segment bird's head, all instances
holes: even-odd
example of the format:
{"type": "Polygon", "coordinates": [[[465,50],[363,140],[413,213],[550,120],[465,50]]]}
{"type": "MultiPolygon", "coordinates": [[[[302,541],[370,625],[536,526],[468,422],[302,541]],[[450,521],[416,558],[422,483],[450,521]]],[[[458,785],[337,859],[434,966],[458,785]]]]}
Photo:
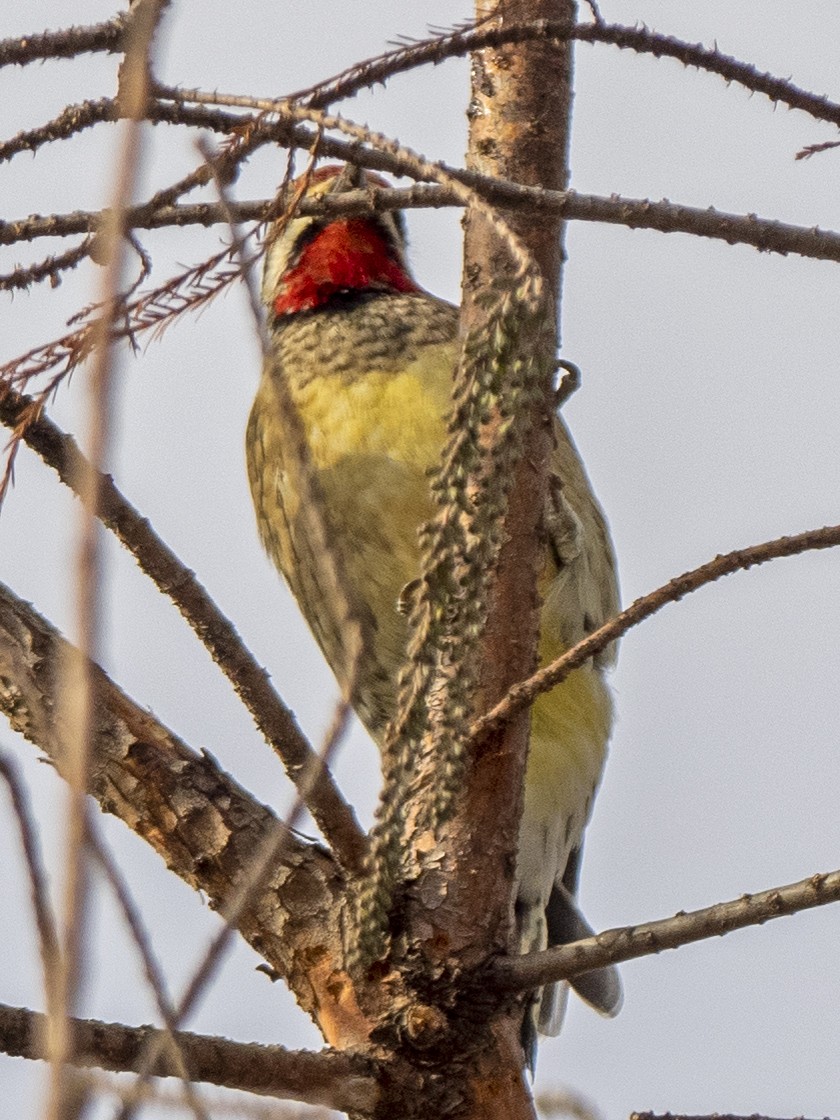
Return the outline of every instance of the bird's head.
{"type": "MultiPolygon", "coordinates": [[[[288,223],[278,222],[268,237],[263,282],[263,299],[277,317],[323,308],[336,301],[376,292],[414,292],[420,290],[410,273],[405,257],[405,233],[403,215],[397,211],[351,217],[303,216],[294,218],[288,223]]],[[[312,174],[305,197],[313,200],[370,186],[388,187],[387,183],[377,175],[347,165],[320,168],[312,174]]]]}

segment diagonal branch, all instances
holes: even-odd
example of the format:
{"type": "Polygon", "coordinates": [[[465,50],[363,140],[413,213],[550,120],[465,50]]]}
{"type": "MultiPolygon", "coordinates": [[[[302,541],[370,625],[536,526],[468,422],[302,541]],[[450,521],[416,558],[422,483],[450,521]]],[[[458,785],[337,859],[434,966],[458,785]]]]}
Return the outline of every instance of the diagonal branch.
{"type": "Polygon", "coordinates": [[[536,20],[529,23],[507,23],[502,26],[490,25],[470,26],[401,47],[351,67],[334,77],[291,95],[288,100],[303,102],[312,108],[325,106],[337,100],[352,97],[361,90],[384,82],[390,77],[425,64],[437,65],[448,58],[461,57],[474,51],[518,43],[575,40],[579,42],[600,43],[660,58],[668,57],[694,68],[720,76],[728,83],[736,83],[751,91],[763,94],[774,103],[800,110],[817,119],[840,125],[840,105],[795,85],[790,81],[759,70],[753,65],[724,54],[717,49],[690,43],[637,26],[609,25],[601,22],[577,24],[571,28],[560,20],[536,20]]]}
{"type": "Polygon", "coordinates": [[[595,969],[686,945],[810,909],[840,901],[840,870],[829,873],[816,874],[802,881],[689,912],[681,912],[670,918],[606,931],[593,937],[537,953],[494,961],[490,971],[492,982],[509,991],[526,991],[595,969]]]}
{"type": "Polygon", "coordinates": [[[668,603],[677,602],[686,595],[725,576],[780,558],[794,556],[809,551],[840,546],[840,524],[779,538],[717,556],[706,564],[675,577],[666,584],[635,601],[628,607],[554,661],[510,689],[506,697],[473,724],[472,735],[477,739],[493,732],[524,708],[533,703],[537,696],[561,683],[574,670],[599,653],[633,627],[652,615],[668,603]]]}
{"type": "MultiPolygon", "coordinates": [[[[271,811],[257,802],[206,754],[196,755],[181,740],[113,684],[102,670],[94,666],[94,746],[90,790],[103,810],[119,817],[163,857],[168,867],[195,889],[205,892],[213,909],[222,909],[247,875],[253,856],[281,826],[271,811]]],[[[340,923],[344,884],[335,864],[319,846],[305,843],[284,830],[283,856],[236,921],[239,932],[278,974],[284,976],[305,1010],[322,1016],[344,993],[329,987],[343,958],[340,923]],[[312,960],[320,961],[314,974],[312,960]]],[[[42,750],[63,774],[66,761],[61,712],[56,703],[62,665],[71,647],[47,621],[0,583],[0,709],[14,729],[42,750]]]]}
{"type": "Polygon", "coordinates": [[[52,999],[51,990],[54,982],[60,949],[55,919],[49,897],[47,873],[43,863],[38,834],[27,794],[14,759],[6,754],[5,750],[0,752],[0,774],[8,787],[14,813],[17,819],[38,939],[43,979],[43,985],[48,1007],[52,999]]]}
{"type": "MultiPolygon", "coordinates": [[[[139,566],[174,603],[233,686],[271,747],[278,753],[295,785],[306,775],[308,808],[345,869],[359,870],[366,844],[351,807],[345,802],[329,770],[323,765],[301,732],[293,716],[273,688],[265,670],[254,659],[232,625],[192,573],[117,488],[109,476],[101,475],[100,518],[135,558],[139,566]]],[[[43,415],[26,424],[24,439],[73,491],[83,456],[74,440],[43,415]]],[[[0,399],[0,422],[13,428],[24,422],[31,402],[12,392],[0,399]]]]}
{"type": "Polygon", "coordinates": [[[44,144],[50,142],[71,137],[98,123],[118,120],[119,112],[117,100],[109,98],[103,98],[93,101],[89,100],[78,104],[66,106],[57,116],[43,125],[23,131],[6,141],[0,143],[0,162],[4,162],[23,151],[34,152],[44,144]]]}

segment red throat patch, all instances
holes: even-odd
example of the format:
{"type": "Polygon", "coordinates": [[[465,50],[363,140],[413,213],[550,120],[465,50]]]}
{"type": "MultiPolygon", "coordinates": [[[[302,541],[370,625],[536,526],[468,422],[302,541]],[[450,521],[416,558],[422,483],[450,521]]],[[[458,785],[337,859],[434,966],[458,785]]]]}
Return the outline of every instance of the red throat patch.
{"type": "Polygon", "coordinates": [[[335,221],[326,226],[304,248],[297,263],[283,277],[279,292],[274,301],[274,312],[279,315],[314,309],[325,304],[338,293],[357,291],[415,292],[421,290],[397,258],[385,235],[376,223],[367,218],[352,218],[335,221]]]}

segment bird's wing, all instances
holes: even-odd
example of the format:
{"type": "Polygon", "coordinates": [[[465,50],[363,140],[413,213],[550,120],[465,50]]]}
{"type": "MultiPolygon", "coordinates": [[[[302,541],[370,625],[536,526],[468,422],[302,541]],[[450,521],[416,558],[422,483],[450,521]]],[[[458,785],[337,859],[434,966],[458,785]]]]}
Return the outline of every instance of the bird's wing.
{"type": "MultiPolygon", "coordinates": [[[[553,636],[567,649],[619,612],[619,601],[615,557],[605,517],[595,497],[572,439],[561,419],[557,418],[555,425],[555,448],[552,458],[544,521],[553,567],[544,594],[547,610],[546,621],[556,632],[553,636]]],[[[613,643],[593,659],[599,669],[614,664],[617,646],[613,643]]]]}

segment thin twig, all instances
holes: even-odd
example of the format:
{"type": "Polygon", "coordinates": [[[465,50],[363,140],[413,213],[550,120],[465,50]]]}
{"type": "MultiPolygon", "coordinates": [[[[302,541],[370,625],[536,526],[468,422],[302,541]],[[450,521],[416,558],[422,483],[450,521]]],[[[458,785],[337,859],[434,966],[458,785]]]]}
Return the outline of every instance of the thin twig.
{"type": "Polygon", "coordinates": [[[676,577],[647,595],[643,596],[554,661],[511,689],[506,697],[472,725],[472,736],[477,739],[495,731],[539,696],[562,682],[572,672],[635,626],[665,606],[720,578],[779,558],[794,556],[809,551],[837,547],[840,543],[840,524],[783,537],[727,553],[676,577]]]}
{"type": "MultiPolygon", "coordinates": [[[[320,769],[328,772],[332,754],[338,745],[342,723],[325,740],[322,752],[312,769],[301,774],[292,804],[285,818],[285,827],[278,826],[267,836],[261,849],[255,853],[247,872],[233,894],[219,910],[225,924],[210,942],[180,999],[170,1026],[175,1028],[185,1021],[210,983],[231,943],[239,916],[261,885],[265,876],[281,858],[286,841],[302,816],[314,781],[320,769]]],[[[243,252],[244,242],[235,225],[231,224],[233,248],[244,276],[256,327],[266,361],[272,360],[270,341],[267,336],[255,284],[243,252]]],[[[327,559],[333,558],[328,547],[326,526],[320,516],[319,495],[312,489],[305,500],[311,514],[310,529],[323,533],[327,559]]],[[[333,583],[330,592],[339,604],[343,601],[348,604],[345,625],[349,628],[354,625],[341,575],[333,563],[328,567],[333,583]]],[[[162,1042],[157,1038],[139,1067],[140,1083],[149,1075],[159,1055],[162,1042]]],[[[356,622],[356,643],[351,672],[351,684],[354,684],[362,653],[361,632],[356,622]]],[[[121,1109],[118,1120],[131,1120],[137,1103],[129,1098],[121,1109]]],[[[302,479],[313,487],[315,477],[308,473],[309,465],[301,450],[302,479]]],[[[314,151],[297,193],[303,193],[314,165],[314,151]]],[[[229,206],[223,183],[217,179],[222,205],[229,206]]],[[[213,152],[206,146],[201,146],[209,165],[213,169],[213,152]]],[[[293,198],[286,213],[291,216],[297,199],[293,198]]]]}
{"type": "Polygon", "coordinates": [[[0,773],[8,787],[20,834],[38,936],[45,995],[48,1008],[52,1005],[55,982],[59,959],[59,944],[54,914],[50,903],[47,877],[41,854],[38,833],[24,785],[15,762],[5,751],[0,751],[0,773]]]}
{"type": "Polygon", "coordinates": [[[101,287],[101,314],[94,326],[91,370],[89,380],[88,428],[89,462],[84,464],[78,482],[81,505],[77,551],[77,601],[78,653],[68,665],[64,696],[68,711],[68,804],[66,834],[66,879],[62,914],[63,946],[50,1030],[52,1065],[46,1116],[51,1120],[60,1120],[68,1110],[68,1085],[64,1067],[69,1045],[65,1023],[74,1009],[83,974],[88,882],[86,842],[89,831],[87,792],[92,743],[94,702],[90,662],[99,660],[103,608],[101,597],[103,564],[97,522],[101,473],[109,455],[112,412],[112,325],[119,313],[125,253],[123,213],[130,199],[140,164],[141,130],[147,104],[149,57],[154,33],[167,0],[139,0],[132,10],[118,97],[121,111],[127,119],[116,159],[111,209],[103,226],[101,244],[105,261],[101,287]]]}
{"type": "Polygon", "coordinates": [[[163,1049],[170,1052],[176,1074],[182,1082],[184,1097],[196,1120],[210,1120],[194,1090],[185,1058],[179,1046],[174,1009],[166,989],[165,977],[155,956],[150,937],[123,875],[91,820],[91,829],[87,838],[90,849],[100,866],[113,892],[141,958],[146,979],[165,1027],[163,1049]]]}
{"type": "Polygon", "coordinates": [[[90,255],[93,239],[90,235],[79,244],[61,254],[49,256],[43,260],[25,267],[18,267],[11,272],[0,276],[0,290],[10,291],[27,289],[33,284],[47,280],[54,288],[61,282],[61,273],[75,268],[90,255]]]}
{"type": "Polygon", "coordinates": [[[807,145],[796,153],[795,160],[802,160],[810,158],[814,155],[840,147],[840,141],[830,141],[828,142],[818,143],[807,145]]]}
{"type": "MultiPolygon", "coordinates": [[[[353,608],[346,575],[332,546],[325,501],[313,469],[305,434],[299,412],[284,378],[278,376],[275,380],[276,398],[283,412],[285,445],[284,454],[294,458],[294,467],[302,516],[306,519],[306,533],[313,555],[318,557],[321,592],[331,602],[344,647],[347,651],[348,665],[342,698],[321,752],[321,762],[326,766],[341,739],[358,682],[365,650],[361,621],[353,608]]],[[[260,346],[263,362],[267,367],[275,361],[259,291],[250,260],[245,255],[245,242],[235,221],[229,196],[208,143],[200,144],[200,149],[214,172],[221,203],[227,214],[235,251],[244,282],[253,324],[260,346]]],[[[317,143],[313,147],[307,167],[296,183],[285,182],[279,194],[289,199],[276,225],[284,229],[295,214],[309,187],[318,152],[317,143]]],[[[298,797],[291,815],[296,817],[305,805],[298,797]]],[[[302,782],[311,786],[311,777],[302,774],[302,782]]],[[[289,163],[286,179],[291,180],[293,164],[289,163]]],[[[290,816],[287,823],[290,828],[295,826],[290,816]]]]}
{"type": "Polygon", "coordinates": [[[689,912],[682,911],[670,918],[606,931],[590,938],[540,952],[498,959],[490,967],[491,982],[506,991],[527,991],[595,969],[672,949],[813,908],[840,901],[840,870],[825,874],[816,874],[802,881],[689,912]]]}

